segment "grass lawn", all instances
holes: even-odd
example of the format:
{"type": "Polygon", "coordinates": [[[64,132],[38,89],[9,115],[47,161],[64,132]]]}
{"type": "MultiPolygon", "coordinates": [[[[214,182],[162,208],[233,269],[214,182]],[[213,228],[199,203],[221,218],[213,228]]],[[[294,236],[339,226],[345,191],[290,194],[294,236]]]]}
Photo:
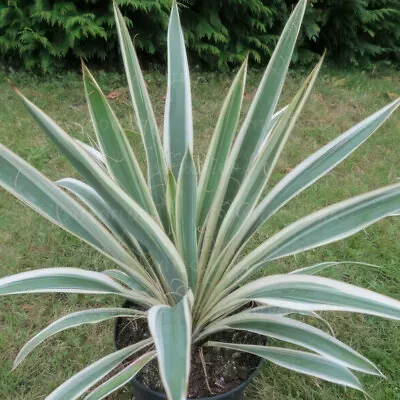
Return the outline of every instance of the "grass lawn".
{"type": "MultiPolygon", "coordinates": [[[[91,362],[112,351],[112,322],[68,331],[48,341],[32,354],[15,372],[11,372],[13,358],[27,339],[58,317],[72,311],[103,305],[118,305],[120,300],[110,297],[71,295],[11,296],[0,300],[0,400],[27,400],[42,399],[67,378],[91,362]]],[[[325,67],[308,104],[273,175],[273,184],[305,157],[354,124],[400,95],[400,78],[398,71],[388,70],[369,72],[336,70],[325,67]]],[[[397,112],[366,144],[335,170],[282,209],[257,235],[255,240],[260,242],[285,225],[312,211],[341,200],[397,181],[400,176],[400,112],[397,112]]],[[[109,262],[89,247],[17,202],[12,196],[0,189],[0,276],[49,266],[64,266],[100,270],[110,267],[109,262]]],[[[281,273],[320,261],[353,260],[377,264],[384,268],[379,269],[348,265],[327,271],[326,276],[350,282],[400,299],[400,223],[398,217],[387,219],[344,241],[288,258],[273,265],[265,273],[281,273]]],[[[337,337],[352,346],[377,364],[389,379],[367,378],[362,380],[369,394],[376,400],[400,399],[400,323],[356,315],[326,313],[325,317],[333,324],[337,337]]],[[[88,142],[93,135],[80,76],[73,73],[40,78],[24,74],[11,74],[10,78],[22,91],[72,135],[88,142]]],[[[53,180],[75,174],[35,125],[0,73],[0,141],[27,160],[53,180]]],[[[248,392],[248,399],[266,400],[301,399],[364,399],[362,394],[293,373],[266,363],[262,373],[248,392]]],[[[194,73],[192,77],[196,151],[201,161],[209,143],[220,107],[233,77],[222,74],[194,73]]],[[[132,113],[128,100],[123,75],[99,72],[95,74],[107,94],[116,88],[118,98],[111,100],[143,162],[144,154],[139,136],[132,129],[132,113]]],[[[156,113],[161,125],[165,90],[165,78],[162,74],[153,73],[146,76],[156,113]]],[[[282,105],[286,103],[306,74],[301,71],[291,72],[284,91],[282,105]]],[[[249,74],[245,103],[248,107],[261,74],[253,71],[249,74]]],[[[122,389],[110,399],[129,399],[129,390],[122,389]]]]}

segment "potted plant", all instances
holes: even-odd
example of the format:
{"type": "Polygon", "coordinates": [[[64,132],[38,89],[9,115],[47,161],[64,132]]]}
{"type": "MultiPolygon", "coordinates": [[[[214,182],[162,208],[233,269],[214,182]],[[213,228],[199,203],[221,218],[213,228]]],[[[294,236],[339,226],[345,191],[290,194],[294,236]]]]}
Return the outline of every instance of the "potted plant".
{"type": "Polygon", "coordinates": [[[116,335],[117,351],[97,361],[69,379],[46,399],[101,399],[133,379],[142,369],[140,381],[134,381],[138,397],[150,399],[167,397],[172,400],[207,397],[238,399],[262,359],[295,371],[359,390],[364,389],[352,371],[381,376],[381,372],[373,363],[331,335],[312,325],[312,318],[319,318],[318,312],[327,310],[364,313],[394,319],[400,319],[400,302],[359,287],[315,275],[333,263],[320,263],[283,275],[256,275],[266,266],[281,258],[343,239],[400,209],[400,183],[391,185],[324,208],[287,226],[250,252],[246,246],[258,228],[289,201],[331,170],[361,145],[390,115],[400,104],[398,99],[351,128],[299,164],[265,195],[265,189],[275,165],[316,80],[323,58],[307,78],[291,102],[279,112],[275,110],[286,75],[307,2],[300,0],[288,20],[250,108],[237,134],[246,77],[247,59],[239,70],[222,108],[201,173],[197,169],[193,160],[193,134],[189,71],[177,5],[173,3],[168,33],[168,86],[164,122],[163,145],[134,48],[121,14],[115,4],[114,9],[122,56],[137,122],[147,155],[147,180],[142,172],[134,153],[114,113],[89,70],[83,65],[84,86],[99,150],[73,139],[50,118],[15,89],[29,113],[85,180],[67,178],[53,183],[7,148],[0,146],[0,185],[48,219],[88,243],[115,263],[116,268],[99,273],[77,268],[50,268],[25,272],[0,279],[0,295],[52,292],[115,295],[125,300],[124,307],[91,309],[73,313],[57,320],[34,337],[22,348],[14,363],[15,368],[41,343],[52,335],[72,327],[117,318],[116,335]],[[266,337],[301,347],[271,346],[266,337]],[[297,313],[308,316],[309,325],[294,318],[297,313]],[[153,391],[162,384],[167,396],[153,391]],[[220,365],[228,365],[233,371],[223,370],[220,365]],[[201,384],[196,386],[196,376],[201,376],[201,384]]]}

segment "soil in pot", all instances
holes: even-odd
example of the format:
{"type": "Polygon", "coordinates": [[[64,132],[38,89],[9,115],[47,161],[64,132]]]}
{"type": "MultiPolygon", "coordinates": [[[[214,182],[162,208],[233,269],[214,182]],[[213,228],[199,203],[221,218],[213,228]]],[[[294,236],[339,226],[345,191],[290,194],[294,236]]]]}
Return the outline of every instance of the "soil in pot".
{"type": "MultiPolygon", "coordinates": [[[[258,366],[261,358],[250,354],[211,347],[202,348],[203,363],[199,347],[192,347],[191,373],[189,381],[188,398],[192,399],[208,397],[228,392],[238,386],[250,376],[258,366]]],[[[125,318],[120,318],[117,324],[116,344],[119,349],[138,342],[150,336],[146,319],[139,319],[133,320],[125,318]]],[[[165,393],[159,375],[157,360],[153,360],[143,368],[136,378],[141,383],[159,393],[165,393]]],[[[227,331],[210,336],[211,340],[250,344],[265,344],[265,338],[252,333],[236,331],[227,331]]],[[[137,353],[134,358],[138,357],[137,353]]]]}

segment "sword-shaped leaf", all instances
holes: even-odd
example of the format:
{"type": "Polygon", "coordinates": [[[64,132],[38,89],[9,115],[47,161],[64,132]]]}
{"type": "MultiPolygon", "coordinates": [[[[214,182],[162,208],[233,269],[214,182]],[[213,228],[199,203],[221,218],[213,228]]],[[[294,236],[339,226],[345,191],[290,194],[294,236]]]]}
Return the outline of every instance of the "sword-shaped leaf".
{"type": "Polygon", "coordinates": [[[190,150],[187,151],[181,165],[179,176],[177,184],[175,213],[176,217],[176,245],[184,261],[186,267],[188,278],[190,288],[195,291],[197,276],[197,237],[196,214],[197,186],[197,173],[190,150]]]}
{"type": "Polygon", "coordinates": [[[114,3],[114,12],[121,52],[130,93],[136,117],[136,122],[141,133],[146,154],[147,162],[147,177],[153,199],[161,219],[165,227],[168,226],[168,217],[165,205],[166,178],[167,173],[160,136],[151,103],[143,76],[135,50],[124,20],[115,2],[114,3]]]}
{"type": "Polygon", "coordinates": [[[400,184],[395,184],[349,199],[322,209],[301,219],[285,228],[273,236],[241,260],[224,278],[227,282],[233,279],[236,283],[240,282],[270,261],[279,258],[301,252],[343,239],[365,228],[399,209],[400,205],[400,184]]]}
{"type": "Polygon", "coordinates": [[[188,66],[183,33],[180,23],[178,7],[176,1],[174,0],[172,6],[168,32],[168,83],[165,107],[164,124],[164,150],[168,168],[172,170],[176,178],[178,178],[181,163],[188,148],[193,152],[193,132],[192,109],[189,70],[188,66]]]}
{"type": "Polygon", "coordinates": [[[324,356],[345,367],[374,375],[382,375],[377,367],[370,361],[348,346],[321,330],[304,323],[282,316],[272,316],[248,312],[238,314],[221,320],[209,326],[202,335],[204,336],[229,329],[247,331],[281,340],[296,345],[300,346],[324,356]]]}
{"type": "Polygon", "coordinates": [[[127,358],[133,355],[137,352],[145,348],[151,344],[151,339],[147,339],[133,345],[124,348],[104,357],[96,362],[87,367],[66,381],[48,396],[47,395],[46,400],[74,400],[78,398],[90,388],[98,382],[127,358]]]}
{"type": "Polygon", "coordinates": [[[147,306],[159,304],[159,301],[145,295],[141,292],[132,289],[128,290],[109,277],[101,273],[75,268],[68,268],[59,267],[55,268],[48,268],[29,271],[5,277],[0,279],[0,296],[17,294],[40,293],[69,293],[92,294],[115,294],[147,306]]]}
{"type": "Polygon", "coordinates": [[[319,263],[306,267],[294,270],[294,271],[289,272],[289,274],[301,274],[305,275],[306,274],[313,275],[333,266],[342,265],[349,265],[347,264],[355,265],[359,265],[377,268],[381,268],[379,266],[372,264],[360,262],[350,261],[333,261],[329,262],[323,262],[319,263]]]}
{"type": "Polygon", "coordinates": [[[363,391],[362,385],[354,374],[349,370],[325,357],[305,352],[290,349],[264,346],[225,343],[217,342],[208,342],[208,346],[220,347],[237,351],[249,352],[285,368],[301,373],[319,378],[331,382],[359,390],[363,391]]]}
{"type": "Polygon", "coordinates": [[[94,78],[86,66],[82,63],[83,77],[86,97],[92,121],[99,145],[102,150],[109,173],[122,188],[145,210],[154,217],[157,218],[157,212],[141,170],[134,153],[122,128],[115,114],[94,78]]]}
{"type": "Polygon", "coordinates": [[[148,321],[151,334],[156,347],[160,374],[168,399],[173,400],[186,400],[187,389],[190,365],[191,343],[191,314],[188,296],[185,296],[182,300],[173,307],[165,306],[156,306],[150,309],[148,313],[148,321]]]}
{"type": "Polygon", "coordinates": [[[234,146],[231,157],[234,163],[234,166],[228,188],[225,197],[225,204],[230,205],[247,171],[252,159],[256,155],[261,144],[266,138],[271,125],[271,121],[283,86],[295,45],[307,3],[307,0],[300,0],[288,20],[278,42],[269,62],[266,70],[250,108],[241,128],[234,146]]]}
{"type": "Polygon", "coordinates": [[[146,353],[142,356],[138,358],[133,362],[101,385],[88,394],[83,400],[100,400],[104,398],[113,392],[117,390],[123,386],[136,376],[139,371],[150,361],[154,358],[156,354],[154,350],[146,353]]]}
{"type": "Polygon", "coordinates": [[[198,199],[198,208],[197,223],[199,228],[202,227],[209,211],[216,191],[219,185],[220,179],[227,160],[238,125],[243,98],[247,71],[247,58],[239,71],[226,97],[212,138],[202,170],[199,184],[198,199]]]}
{"type": "Polygon", "coordinates": [[[269,136],[272,132],[276,125],[280,120],[283,115],[287,109],[288,105],[287,105],[273,115],[270,123],[266,131],[264,136],[262,138],[261,144],[258,151],[256,156],[254,158],[255,160],[264,147],[269,138],[269,136]]]}
{"type": "Polygon", "coordinates": [[[175,239],[176,235],[176,181],[172,171],[168,169],[167,185],[166,200],[166,204],[168,212],[170,227],[171,234],[175,239]]]}
{"type": "Polygon", "coordinates": [[[85,324],[95,324],[112,318],[123,317],[131,318],[144,317],[144,312],[133,309],[125,308],[101,308],[97,309],[92,309],[75,312],[67,315],[57,320],[36,335],[25,344],[18,354],[13,365],[13,370],[38,346],[50,337],[62,331],[85,324]]]}
{"type": "Polygon", "coordinates": [[[400,320],[400,301],[391,298],[350,284],[323,277],[308,275],[273,275],[250,282],[233,292],[217,305],[216,310],[224,309],[232,304],[242,302],[246,299],[251,299],[266,305],[308,311],[344,311],[368,314],[392,319],[400,320]]]}

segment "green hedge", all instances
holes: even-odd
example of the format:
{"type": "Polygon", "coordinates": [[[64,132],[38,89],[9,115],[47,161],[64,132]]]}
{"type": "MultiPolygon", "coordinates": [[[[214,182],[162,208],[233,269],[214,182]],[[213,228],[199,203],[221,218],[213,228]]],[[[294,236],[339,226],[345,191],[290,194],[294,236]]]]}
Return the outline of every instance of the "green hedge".
{"type": "MultiPolygon", "coordinates": [[[[0,4],[0,52],[5,62],[14,65],[22,62],[26,69],[38,69],[48,71],[56,67],[72,67],[78,64],[79,57],[112,64],[118,51],[111,4],[111,0],[78,0],[72,1],[36,0],[7,0],[0,4]]],[[[296,1],[292,0],[181,0],[181,13],[191,60],[209,68],[222,68],[240,63],[248,52],[254,63],[266,63],[279,35],[281,29],[296,1]]],[[[400,0],[310,0],[294,61],[305,64],[311,62],[324,48],[328,48],[328,55],[337,62],[355,64],[377,58],[389,58],[400,59],[400,0]]],[[[166,31],[171,0],[117,0],[135,37],[136,46],[143,53],[141,58],[152,64],[165,61],[166,31]]]]}

